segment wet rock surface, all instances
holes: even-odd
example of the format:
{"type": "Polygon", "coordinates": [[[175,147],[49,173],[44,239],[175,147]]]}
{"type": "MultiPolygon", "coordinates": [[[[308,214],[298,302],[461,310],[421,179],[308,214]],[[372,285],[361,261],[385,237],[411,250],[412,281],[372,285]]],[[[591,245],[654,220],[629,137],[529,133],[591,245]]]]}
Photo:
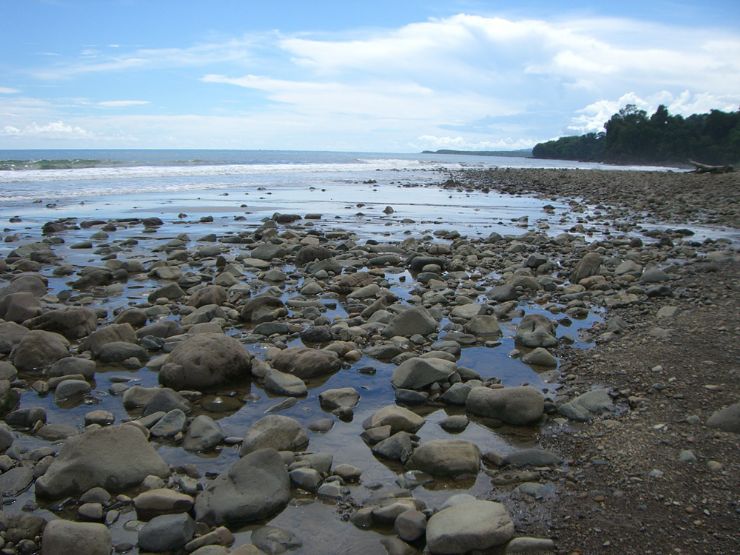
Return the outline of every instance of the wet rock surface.
{"type": "Polygon", "coordinates": [[[55,221],[10,240],[0,255],[0,407],[6,426],[0,428],[0,488],[5,500],[0,539],[21,552],[53,552],[85,535],[85,553],[187,550],[196,553],[321,552],[464,553],[472,550],[598,552],[611,546],[630,551],[633,532],[670,545],[676,536],[693,552],[732,552],[737,468],[738,392],[732,364],[737,352],[737,248],[726,239],[696,240],[689,229],[639,227],[649,219],[735,225],[737,189],[729,177],[646,174],[524,170],[460,174],[442,186],[451,195],[487,195],[483,188],[566,196],[555,208],[466,234],[431,221],[410,228],[404,207],[366,206],[368,227],[345,229],[325,219],[289,213],[237,225],[218,219],[125,218],[55,221]],[[664,202],[643,192],[643,181],[676,191],[664,202]],[[707,187],[690,204],[683,202],[690,183],[707,187]]]}

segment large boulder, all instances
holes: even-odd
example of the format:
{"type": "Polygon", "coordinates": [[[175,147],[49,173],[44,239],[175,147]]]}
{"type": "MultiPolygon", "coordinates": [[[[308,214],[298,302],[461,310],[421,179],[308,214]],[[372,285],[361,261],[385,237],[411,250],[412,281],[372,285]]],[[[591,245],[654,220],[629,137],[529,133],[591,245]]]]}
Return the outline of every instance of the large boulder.
{"type": "Polygon", "coordinates": [[[542,417],[544,410],[544,397],[541,392],[534,388],[529,386],[494,389],[480,386],[472,388],[466,400],[466,411],[475,415],[500,420],[511,425],[526,425],[534,423],[542,417]]]}
{"type": "Polygon", "coordinates": [[[309,441],[305,430],[299,422],[292,418],[280,415],[268,415],[255,422],[247,431],[240,450],[240,456],[265,448],[271,448],[281,451],[297,451],[306,447],[309,441]]]}
{"type": "Polygon", "coordinates": [[[434,383],[439,382],[447,381],[456,369],[456,363],[437,358],[425,358],[415,357],[407,360],[400,364],[393,372],[392,383],[396,388],[417,390],[422,389],[434,383]]]}
{"type": "Polygon", "coordinates": [[[530,348],[543,347],[555,347],[557,343],[555,328],[555,324],[546,317],[539,314],[528,314],[521,319],[516,331],[516,339],[523,345],[530,348]]]}
{"type": "Polygon", "coordinates": [[[477,474],[480,466],[480,452],[477,446],[469,441],[459,440],[433,440],[422,444],[414,451],[407,464],[409,468],[420,470],[433,476],[446,477],[457,477],[462,475],[477,474]]]}
{"type": "Polygon", "coordinates": [[[69,342],[62,336],[56,333],[39,330],[33,330],[24,335],[20,342],[16,345],[11,354],[11,360],[19,371],[30,371],[45,368],[60,359],[68,356],[69,342]]]}
{"type": "Polygon", "coordinates": [[[110,555],[112,544],[110,531],[104,524],[96,523],[83,523],[57,519],[48,523],[44,529],[42,540],[42,546],[41,555],[73,554],[78,555],[110,555]]]}
{"type": "Polygon", "coordinates": [[[423,335],[429,335],[437,330],[437,322],[426,309],[419,307],[407,309],[393,317],[386,327],[383,330],[382,334],[386,337],[391,337],[398,336],[409,337],[416,334],[423,335]]]}
{"type": "Polygon", "coordinates": [[[64,309],[49,311],[27,321],[24,325],[30,329],[39,329],[58,333],[70,340],[75,340],[85,337],[95,331],[97,324],[97,318],[96,313],[92,309],[81,307],[70,307],[64,309]]]}
{"type": "Polygon", "coordinates": [[[295,375],[302,379],[308,379],[323,376],[334,372],[340,369],[341,365],[341,361],[336,353],[328,350],[295,347],[286,349],[279,353],[272,359],[271,364],[275,369],[295,375]]]}
{"type": "Polygon", "coordinates": [[[124,425],[95,429],[67,439],[59,453],[44,475],[36,480],[36,497],[55,499],[67,496],[76,496],[98,485],[111,492],[118,492],[138,485],[149,475],[165,477],[169,474],[169,467],[147,440],[143,433],[134,426],[124,425]]]}
{"type": "Polygon", "coordinates": [[[251,356],[239,341],[226,335],[215,333],[204,333],[194,335],[176,346],[168,357],[159,374],[160,383],[178,389],[194,388],[198,389],[216,386],[238,378],[250,376],[251,356]]]}
{"type": "Polygon", "coordinates": [[[195,515],[197,520],[213,526],[223,524],[238,526],[251,522],[268,518],[280,511],[287,505],[291,497],[289,476],[282,459],[275,449],[261,449],[247,455],[236,462],[226,471],[213,480],[197,498],[195,504],[195,515]]]}
{"type": "Polygon", "coordinates": [[[479,500],[472,500],[450,506],[433,515],[428,521],[426,532],[427,547],[432,554],[447,555],[462,554],[474,551],[485,551],[508,542],[513,536],[515,531],[514,525],[508,512],[504,505],[495,502],[479,500]]]}

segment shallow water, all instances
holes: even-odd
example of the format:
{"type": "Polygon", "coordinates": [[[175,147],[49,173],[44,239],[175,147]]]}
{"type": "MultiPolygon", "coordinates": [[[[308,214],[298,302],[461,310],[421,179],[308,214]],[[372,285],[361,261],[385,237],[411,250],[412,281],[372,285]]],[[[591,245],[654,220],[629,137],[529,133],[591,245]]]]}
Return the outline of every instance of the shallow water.
{"type": "MultiPolygon", "coordinates": [[[[94,249],[70,249],[70,245],[89,238],[98,228],[71,230],[57,235],[66,241],[54,249],[66,262],[75,266],[102,264],[95,250],[101,244],[117,244],[131,238],[139,243],[123,250],[118,257],[152,259],[152,249],[183,232],[189,234],[188,250],[204,244],[196,239],[211,232],[219,235],[254,229],[274,213],[322,213],[322,220],[297,222],[295,226],[322,230],[349,229],[361,240],[395,241],[432,234],[440,230],[455,230],[466,236],[485,236],[493,232],[519,234],[536,227],[555,234],[571,226],[574,220],[564,204],[539,199],[426,187],[409,187],[420,183],[418,175],[399,172],[390,179],[372,184],[357,182],[325,182],[314,190],[306,183],[285,185],[263,192],[256,186],[233,186],[222,190],[202,189],[196,191],[158,192],[134,197],[128,194],[61,202],[54,209],[31,203],[0,208],[0,217],[6,228],[4,236],[18,235],[18,239],[0,244],[0,257],[25,241],[39,239],[40,226],[49,219],[65,217],[100,218],[159,216],[166,222],[155,234],[143,233],[141,227],[121,228],[106,241],[94,241],[94,249]],[[201,215],[214,215],[213,223],[199,223],[201,215]],[[553,214],[542,211],[545,203],[555,207],[553,214]],[[9,215],[21,215],[21,222],[8,222],[9,215]],[[395,209],[389,216],[381,212],[387,204],[395,209]],[[245,221],[233,220],[243,214],[245,221]],[[180,211],[189,215],[179,219],[180,211]]],[[[330,415],[320,408],[317,395],[327,389],[352,386],[362,395],[351,422],[336,421],[329,433],[309,432],[310,451],[334,453],[334,464],[349,463],[363,469],[362,484],[350,486],[351,496],[358,504],[374,492],[366,486],[376,483],[393,488],[404,469],[376,458],[360,437],[363,421],[379,407],[396,402],[390,380],[394,365],[366,357],[322,380],[309,382],[309,394],[279,413],[306,423],[330,415]],[[358,372],[369,365],[376,370],[373,375],[358,372]]],[[[343,520],[334,503],[298,495],[290,505],[269,523],[291,529],[305,542],[300,553],[384,553],[379,541],[383,530],[361,531],[343,520]]],[[[42,406],[48,411],[49,423],[73,425],[81,429],[85,413],[96,408],[111,411],[119,422],[138,416],[123,409],[121,399],[108,393],[113,379],[130,378],[133,385],[156,386],[157,374],[146,367],[135,372],[99,363],[92,396],[76,405],[57,406],[52,396],[40,396],[29,389],[22,394],[21,407],[42,406]]],[[[529,366],[509,355],[515,347],[513,336],[518,319],[502,323],[503,336],[497,346],[464,347],[458,363],[479,372],[484,378],[495,377],[507,386],[530,384],[551,395],[558,387],[557,368],[546,371],[529,366]]],[[[205,413],[218,420],[227,436],[243,436],[246,429],[269,409],[285,399],[265,392],[258,383],[247,380],[214,390],[194,405],[193,414],[205,413]],[[208,410],[215,395],[233,402],[234,408],[225,412],[208,410]]],[[[473,419],[466,430],[453,436],[475,442],[483,452],[490,449],[503,453],[536,444],[538,429],[505,427],[491,428],[473,419]]],[[[193,464],[202,474],[224,471],[238,458],[238,447],[225,446],[214,454],[193,454],[165,441],[156,447],[170,465],[193,464]]],[[[486,497],[493,488],[490,477],[481,471],[475,481],[459,482],[439,481],[414,489],[414,495],[432,507],[439,506],[451,493],[468,492],[486,497]]],[[[89,301],[110,311],[143,302],[158,282],[145,278],[114,287],[89,301]]],[[[418,433],[422,441],[453,437],[438,425],[441,419],[460,410],[447,407],[424,406],[416,409],[428,419],[418,433]]],[[[603,312],[592,309],[584,320],[564,321],[557,329],[558,337],[569,336],[575,348],[588,348],[592,345],[579,334],[603,319],[603,312]]],[[[400,273],[385,272],[391,289],[401,299],[407,299],[416,284],[408,270],[400,273]]],[[[112,528],[115,542],[136,542],[136,532],[125,524],[136,516],[129,511],[112,528]]],[[[321,303],[337,305],[322,312],[330,320],[347,317],[342,298],[324,298],[321,303]]],[[[50,293],[59,294],[75,276],[49,278],[50,293]]],[[[565,318],[535,305],[522,304],[527,313],[540,312],[557,321],[565,318]]],[[[31,489],[5,510],[17,511],[34,498],[31,489]]],[[[26,435],[17,444],[31,448],[49,443],[26,435]]],[[[246,348],[262,358],[265,344],[249,343],[246,348]]],[[[237,544],[248,542],[251,526],[237,533],[237,544]]],[[[301,282],[293,282],[283,291],[286,298],[294,295],[301,282]]],[[[249,332],[249,328],[235,328],[226,331],[238,337],[249,332]]],[[[231,255],[240,252],[240,245],[228,245],[231,255]]],[[[429,180],[441,178],[438,172],[427,172],[429,180]]],[[[251,280],[256,274],[248,271],[241,281],[251,280]]],[[[199,265],[182,268],[198,271],[199,265]]],[[[35,377],[25,376],[30,386],[35,377]]]]}

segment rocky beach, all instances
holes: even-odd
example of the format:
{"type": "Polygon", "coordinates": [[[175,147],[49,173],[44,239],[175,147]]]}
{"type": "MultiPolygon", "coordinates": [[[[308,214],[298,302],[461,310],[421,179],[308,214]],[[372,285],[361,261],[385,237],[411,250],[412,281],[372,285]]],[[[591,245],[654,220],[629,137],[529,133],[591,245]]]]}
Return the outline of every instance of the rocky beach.
{"type": "Polygon", "coordinates": [[[212,188],[182,200],[168,192],[128,199],[44,200],[3,209],[0,254],[0,477],[0,554],[192,553],[198,555],[377,553],[737,553],[740,398],[737,371],[739,174],[501,168],[427,171],[423,179],[397,170],[340,184],[212,188]]]}

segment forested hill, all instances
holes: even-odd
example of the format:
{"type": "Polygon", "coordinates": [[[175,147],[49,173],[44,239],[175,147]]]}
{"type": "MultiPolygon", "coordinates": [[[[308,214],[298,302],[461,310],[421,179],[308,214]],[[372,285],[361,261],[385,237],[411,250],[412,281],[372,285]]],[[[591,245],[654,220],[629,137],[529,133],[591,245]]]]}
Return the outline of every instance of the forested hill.
{"type": "Polygon", "coordinates": [[[685,118],[679,115],[670,115],[666,107],[661,105],[651,117],[643,110],[638,109],[633,105],[627,105],[605,123],[605,132],[566,137],[538,144],[533,148],[533,156],[537,158],[608,162],[613,163],[686,163],[693,160],[708,164],[738,164],[740,160],[740,111],[728,112],[714,110],[706,114],[695,114],[685,118]]]}

